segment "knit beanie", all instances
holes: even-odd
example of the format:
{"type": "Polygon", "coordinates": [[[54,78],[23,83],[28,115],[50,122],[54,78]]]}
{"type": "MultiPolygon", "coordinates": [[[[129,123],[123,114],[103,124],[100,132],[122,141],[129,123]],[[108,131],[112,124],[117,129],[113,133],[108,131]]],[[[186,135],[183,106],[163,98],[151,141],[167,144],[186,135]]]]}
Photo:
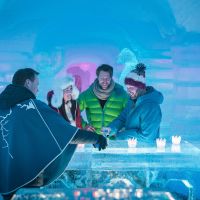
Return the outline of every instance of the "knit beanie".
{"type": "Polygon", "coordinates": [[[125,85],[129,85],[134,86],[141,89],[145,89],[146,85],[145,74],[146,67],[145,64],[142,63],[138,63],[135,67],[135,69],[130,72],[126,75],[125,82],[124,80],[125,85]]]}

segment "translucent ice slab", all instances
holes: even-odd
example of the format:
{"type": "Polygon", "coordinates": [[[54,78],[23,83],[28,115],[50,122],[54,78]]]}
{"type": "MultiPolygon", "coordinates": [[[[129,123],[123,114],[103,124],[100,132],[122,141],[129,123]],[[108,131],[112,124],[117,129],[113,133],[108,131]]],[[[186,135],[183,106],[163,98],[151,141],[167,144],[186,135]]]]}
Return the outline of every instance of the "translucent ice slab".
{"type": "Polygon", "coordinates": [[[182,142],[181,145],[172,145],[171,143],[167,143],[165,148],[158,149],[155,144],[139,143],[136,148],[128,148],[127,141],[109,141],[109,147],[105,150],[100,152],[91,145],[86,145],[85,148],[77,148],[75,153],[67,168],[69,170],[95,170],[99,171],[108,170],[136,170],[148,168],[149,169],[160,169],[164,170],[169,169],[179,169],[177,168],[186,169],[200,169],[200,149],[185,141],[182,142]]]}

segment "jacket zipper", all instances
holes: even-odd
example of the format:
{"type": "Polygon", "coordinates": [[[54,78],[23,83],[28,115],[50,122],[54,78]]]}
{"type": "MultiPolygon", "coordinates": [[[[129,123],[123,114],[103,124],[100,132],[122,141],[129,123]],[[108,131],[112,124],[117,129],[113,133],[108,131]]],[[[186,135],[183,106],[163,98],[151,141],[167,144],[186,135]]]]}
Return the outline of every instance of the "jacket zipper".
{"type": "Polygon", "coordinates": [[[102,110],[102,127],[104,127],[104,114],[105,110],[104,110],[108,101],[109,101],[110,97],[109,95],[109,97],[104,105],[103,109],[102,110]]]}

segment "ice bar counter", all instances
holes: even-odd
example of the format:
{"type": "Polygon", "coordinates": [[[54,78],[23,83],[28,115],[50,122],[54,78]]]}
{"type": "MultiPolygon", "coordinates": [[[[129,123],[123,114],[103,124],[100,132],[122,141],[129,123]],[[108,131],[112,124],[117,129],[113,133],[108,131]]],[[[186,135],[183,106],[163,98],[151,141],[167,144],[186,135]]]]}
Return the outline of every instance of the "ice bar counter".
{"type": "MultiPolygon", "coordinates": [[[[116,141],[110,140],[108,148],[100,152],[91,145],[78,146],[64,174],[60,178],[50,185],[37,191],[41,193],[48,194],[47,190],[51,193],[53,189],[59,190],[65,195],[67,191],[71,191],[71,196],[78,192],[80,194],[86,187],[90,198],[91,199],[102,199],[100,198],[95,198],[93,194],[100,188],[104,191],[105,195],[108,188],[112,194],[112,191],[117,189],[122,190],[122,189],[127,190],[127,199],[137,199],[137,191],[142,191],[143,199],[145,199],[145,195],[149,194],[146,199],[156,199],[157,196],[150,196],[156,193],[159,197],[157,199],[182,199],[181,197],[187,197],[187,199],[196,199],[196,195],[198,194],[200,185],[194,180],[196,176],[200,174],[200,149],[186,141],[182,141],[180,145],[174,144],[170,141],[166,141],[164,146],[158,146],[156,142],[151,144],[138,142],[137,143],[136,147],[129,147],[128,141],[116,141]]],[[[22,194],[32,193],[26,189],[22,189],[17,192],[18,197],[22,194]]],[[[111,199],[121,199],[112,197],[111,199]]],[[[106,199],[110,199],[107,196],[106,199]]],[[[123,196],[122,199],[126,199],[123,196]]],[[[15,199],[20,199],[16,197],[15,199]]]]}

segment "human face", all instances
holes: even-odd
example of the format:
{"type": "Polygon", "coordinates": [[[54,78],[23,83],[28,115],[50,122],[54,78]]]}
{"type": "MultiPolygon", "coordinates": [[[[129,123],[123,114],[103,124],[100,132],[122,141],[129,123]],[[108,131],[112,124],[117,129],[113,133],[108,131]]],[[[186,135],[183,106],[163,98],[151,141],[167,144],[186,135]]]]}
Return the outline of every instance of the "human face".
{"type": "Polygon", "coordinates": [[[129,95],[131,98],[132,99],[136,99],[138,95],[138,88],[134,86],[130,85],[126,85],[127,90],[129,95]]]}
{"type": "Polygon", "coordinates": [[[111,80],[111,76],[110,76],[109,72],[104,71],[100,71],[98,78],[99,85],[101,86],[103,90],[106,90],[110,84],[111,80]]]}
{"type": "Polygon", "coordinates": [[[72,86],[71,85],[69,86],[63,90],[63,97],[65,102],[70,101],[72,98],[72,86]]]}
{"type": "Polygon", "coordinates": [[[27,79],[25,83],[25,87],[28,89],[36,96],[38,91],[39,81],[38,77],[36,74],[34,77],[34,80],[27,79]]]}

